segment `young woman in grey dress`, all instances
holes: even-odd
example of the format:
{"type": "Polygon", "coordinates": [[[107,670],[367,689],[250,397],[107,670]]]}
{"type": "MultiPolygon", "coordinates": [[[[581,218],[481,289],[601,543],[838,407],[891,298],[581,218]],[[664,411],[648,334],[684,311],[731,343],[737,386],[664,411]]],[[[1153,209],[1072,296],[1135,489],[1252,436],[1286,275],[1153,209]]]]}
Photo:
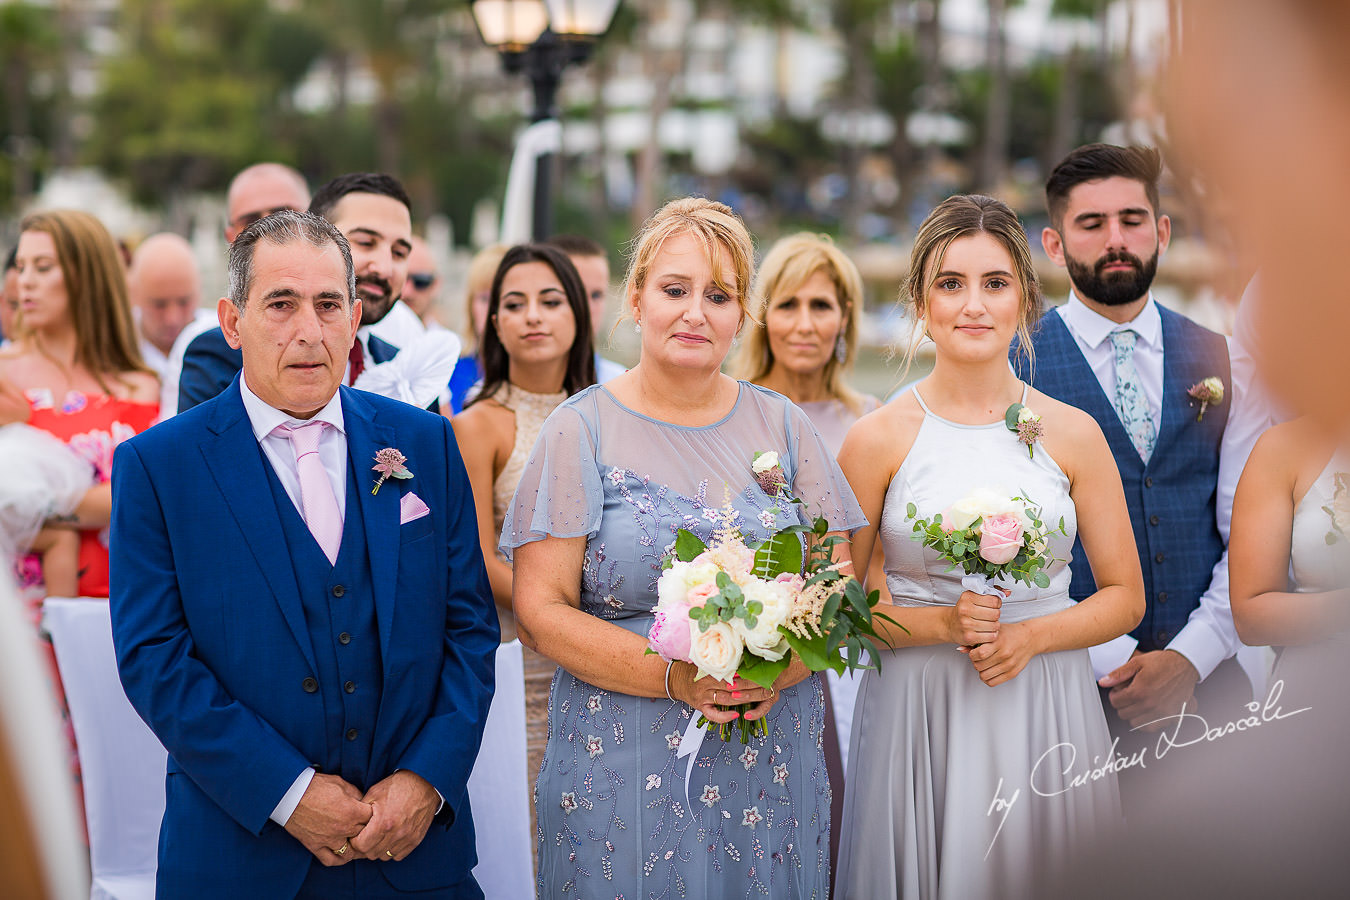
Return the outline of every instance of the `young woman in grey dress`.
{"type": "Polygon", "coordinates": [[[1088,415],[1026,387],[1007,365],[1010,342],[1037,316],[1040,296],[1025,235],[1012,210],[988,197],[958,195],[934,209],[917,236],[904,298],[936,347],[935,369],[908,392],[857,422],[846,438],[839,460],[872,524],[854,536],[854,562],[868,560],[879,534],[893,607],[886,611],[910,631],[890,630],[895,651],[882,650],[882,671],[865,673],[854,718],[837,895],[850,900],[885,898],[1039,897],[1059,867],[1071,864],[1075,847],[1118,817],[1118,793],[1110,770],[1091,777],[1112,746],[1085,648],[1129,631],[1144,614],[1142,582],[1118,472],[1099,428],[1088,415]],[[1043,506],[1046,522],[1064,521],[1068,534],[1051,537],[1050,586],[1044,590],[1018,584],[998,599],[963,591],[960,576],[913,538],[907,505],[930,519],[979,486],[1024,495],[1043,506]],[[1077,529],[1090,560],[1099,591],[1076,605],[1068,597],[1068,559],[1077,529]],[[1005,410],[1019,401],[1042,417],[1043,437],[1030,448],[1005,426],[1005,410]]]}
{"type": "Polygon", "coordinates": [[[502,549],[514,555],[514,601],[521,639],[560,664],[550,696],[549,737],[537,786],[541,896],[656,898],[826,898],[830,789],[821,746],[823,707],[821,681],[795,661],[769,689],[696,677],[695,666],[644,653],[662,558],[682,527],[707,540],[728,505],[750,541],[802,518],[796,506],[780,510],[751,477],[754,451],[777,450],[795,495],[840,531],[864,525],[855,500],[832,457],[802,412],[781,396],[720,374],[720,367],[743,323],[753,255],[749,234],[727,206],[691,198],[668,204],[651,219],[637,241],[626,289],[626,312],[641,331],[641,356],[635,369],[567,400],[547,421],[523,473],[503,530],[502,549]],[[750,704],[747,720],[766,719],[768,737],[724,743],[714,734],[698,738],[692,768],[676,754],[686,727],[699,713],[718,723],[736,719],[723,705],[750,704]]]}

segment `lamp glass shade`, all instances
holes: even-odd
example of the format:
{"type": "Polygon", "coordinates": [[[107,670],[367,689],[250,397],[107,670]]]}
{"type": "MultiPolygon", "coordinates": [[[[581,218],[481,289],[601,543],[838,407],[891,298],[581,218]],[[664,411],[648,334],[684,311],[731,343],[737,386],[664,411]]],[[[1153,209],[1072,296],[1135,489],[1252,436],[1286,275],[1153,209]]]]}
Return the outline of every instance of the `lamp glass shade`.
{"type": "Polygon", "coordinates": [[[521,49],[535,42],[548,26],[548,10],[542,0],[475,0],[471,6],[475,21],[485,43],[500,49],[521,49]]]}
{"type": "Polygon", "coordinates": [[[598,37],[604,34],[609,28],[617,8],[619,0],[545,0],[548,12],[550,26],[556,34],[583,37],[598,37]]]}

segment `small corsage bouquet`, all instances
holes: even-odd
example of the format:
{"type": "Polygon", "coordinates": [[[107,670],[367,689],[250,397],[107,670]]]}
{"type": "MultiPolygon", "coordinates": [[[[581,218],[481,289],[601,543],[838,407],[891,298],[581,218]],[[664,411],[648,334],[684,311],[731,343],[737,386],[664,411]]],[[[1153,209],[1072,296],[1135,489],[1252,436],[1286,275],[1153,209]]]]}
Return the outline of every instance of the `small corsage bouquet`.
{"type": "Polygon", "coordinates": [[[1225,389],[1223,381],[1214,375],[1206,378],[1189,388],[1187,392],[1190,397],[1201,402],[1196,422],[1202,421],[1204,413],[1209,405],[1217,405],[1223,402],[1225,394],[1225,389]]]}
{"type": "Polygon", "coordinates": [[[1056,532],[1068,536],[1063,517],[1055,528],[1047,528],[1042,519],[1042,509],[1025,497],[1011,496],[981,487],[930,519],[919,518],[916,504],[908,503],[906,516],[914,521],[912,537],[950,563],[949,571],[960,568],[965,574],[961,583],[964,589],[989,595],[995,594],[994,580],[1021,583],[1046,589],[1051,582],[1044,570],[1055,561],[1048,548],[1047,536],[1056,532]]]}
{"type": "MultiPolygon", "coordinates": [[[[648,650],[670,661],[686,661],[698,667],[698,677],[710,676],[729,683],[738,675],[769,690],[789,664],[794,651],[811,671],[872,668],[861,660],[865,651],[877,662],[873,616],[891,620],[873,610],[879,599],[878,591],[865,592],[860,582],[832,561],[832,547],[845,539],[827,535],[828,522],[819,516],[809,525],[795,524],[774,532],[762,543],[748,544],[734,522],[737,514],[728,501],[710,543],[681,528],[657,584],[658,600],[648,638],[648,650]]],[[[757,453],[751,469],[767,493],[793,502],[774,453],[757,453]]],[[[768,731],[764,718],[750,722],[741,717],[736,723],[742,744],[768,731]]],[[[733,723],[720,726],[722,740],[730,740],[733,723]]],[[[750,705],[730,706],[744,713],[750,705]]],[[[708,724],[700,715],[697,725],[708,724]]]]}
{"type": "Polygon", "coordinates": [[[388,478],[392,477],[396,479],[409,479],[415,477],[404,464],[408,459],[396,448],[391,447],[378,450],[375,455],[375,465],[371,468],[380,474],[371,491],[372,495],[377,495],[380,488],[388,478]]]}
{"type": "Polygon", "coordinates": [[[1027,447],[1030,458],[1034,458],[1034,444],[1042,439],[1044,432],[1044,427],[1041,416],[1035,413],[1023,404],[1019,402],[1011,405],[1005,413],[1005,426],[1016,435],[1017,439],[1027,447]]]}

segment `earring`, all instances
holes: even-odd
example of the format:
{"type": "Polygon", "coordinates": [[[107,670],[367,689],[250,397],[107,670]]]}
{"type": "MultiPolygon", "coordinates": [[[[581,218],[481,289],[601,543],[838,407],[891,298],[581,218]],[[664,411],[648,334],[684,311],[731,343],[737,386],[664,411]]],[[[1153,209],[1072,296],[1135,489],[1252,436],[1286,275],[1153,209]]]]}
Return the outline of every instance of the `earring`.
{"type": "Polygon", "coordinates": [[[634,332],[640,334],[641,332],[641,325],[639,321],[635,320],[634,323],[634,332]]]}
{"type": "Polygon", "coordinates": [[[736,348],[740,346],[740,337],[739,333],[733,337],[732,344],[733,348],[736,348]]]}
{"type": "Polygon", "coordinates": [[[842,328],[838,335],[835,343],[834,354],[836,360],[839,365],[843,365],[846,361],[847,357],[847,345],[842,328]]]}

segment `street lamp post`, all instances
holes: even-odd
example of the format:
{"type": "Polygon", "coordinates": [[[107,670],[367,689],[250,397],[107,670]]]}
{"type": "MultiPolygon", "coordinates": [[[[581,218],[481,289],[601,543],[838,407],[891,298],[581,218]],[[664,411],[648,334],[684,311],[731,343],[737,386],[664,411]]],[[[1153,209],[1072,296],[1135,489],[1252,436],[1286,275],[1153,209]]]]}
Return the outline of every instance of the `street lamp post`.
{"type": "MultiPolygon", "coordinates": [[[[565,67],[583,62],[589,58],[597,41],[608,30],[619,0],[470,0],[477,28],[485,42],[499,50],[505,71],[512,73],[525,73],[531,84],[534,100],[531,123],[557,119],[556,96],[565,67]]],[[[533,197],[532,235],[535,240],[545,240],[551,233],[553,153],[542,153],[537,156],[533,197]]]]}

